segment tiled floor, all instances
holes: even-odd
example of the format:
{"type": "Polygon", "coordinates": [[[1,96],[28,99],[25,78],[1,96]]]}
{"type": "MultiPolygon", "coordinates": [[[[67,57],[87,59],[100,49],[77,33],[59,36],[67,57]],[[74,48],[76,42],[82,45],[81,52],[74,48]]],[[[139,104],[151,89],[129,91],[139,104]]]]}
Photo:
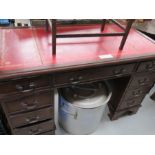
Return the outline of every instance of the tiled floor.
{"type": "MultiPolygon", "coordinates": [[[[150,92],[145,98],[143,101],[142,106],[136,115],[128,116],[123,117],[115,121],[110,121],[107,115],[108,110],[107,108],[105,115],[104,113],[103,119],[96,132],[95,132],[91,134],[98,135],[121,135],[126,134],[124,135],[129,135],[133,134],[134,135],[145,134],[149,135],[150,134],[155,134],[155,101],[153,101],[149,98],[149,94],[151,94],[152,91],[155,91],[155,86],[150,92]]],[[[56,125],[57,127],[56,134],[60,135],[64,134],[68,134],[61,128],[60,128],[58,123],[56,125]]],[[[57,92],[55,96],[56,103],[58,103],[58,97],[57,92]]],[[[58,118],[56,112],[55,116],[56,120],[57,123],[58,118]]],[[[56,111],[57,111],[58,104],[55,105],[56,111]]]]}

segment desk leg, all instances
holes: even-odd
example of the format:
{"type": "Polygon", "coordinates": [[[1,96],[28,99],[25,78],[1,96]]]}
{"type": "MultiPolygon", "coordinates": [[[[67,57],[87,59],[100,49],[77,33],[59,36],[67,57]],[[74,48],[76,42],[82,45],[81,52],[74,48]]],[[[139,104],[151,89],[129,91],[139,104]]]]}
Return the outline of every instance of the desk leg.
{"type": "Polygon", "coordinates": [[[153,92],[153,93],[150,97],[154,102],[155,100],[155,92],[153,92]]]}

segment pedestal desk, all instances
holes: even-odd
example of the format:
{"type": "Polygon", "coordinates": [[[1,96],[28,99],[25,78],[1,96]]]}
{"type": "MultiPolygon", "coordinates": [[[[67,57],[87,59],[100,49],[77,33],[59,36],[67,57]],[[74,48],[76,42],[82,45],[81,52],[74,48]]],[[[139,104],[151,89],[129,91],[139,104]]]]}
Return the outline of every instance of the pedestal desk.
{"type": "MultiPolygon", "coordinates": [[[[120,42],[121,37],[89,38],[80,38],[58,39],[57,44],[57,52],[56,56],[53,56],[51,50],[51,34],[46,32],[44,28],[18,28],[14,29],[8,28],[0,28],[0,98],[1,112],[3,115],[6,124],[11,134],[54,134],[55,129],[54,116],[54,89],[72,85],[107,80],[111,83],[113,91],[112,97],[108,105],[109,109],[109,117],[111,120],[115,120],[125,115],[131,115],[137,113],[141,105],[142,100],[152,87],[155,81],[155,45],[153,41],[147,38],[132,28],[131,30],[123,50],[121,52],[118,47],[120,42]]],[[[77,25],[73,27],[59,27],[58,32],[67,34],[69,32],[75,33],[98,32],[100,29],[100,25],[84,26],[77,25]]],[[[105,31],[116,31],[120,28],[110,24],[105,26],[105,31]]]]}

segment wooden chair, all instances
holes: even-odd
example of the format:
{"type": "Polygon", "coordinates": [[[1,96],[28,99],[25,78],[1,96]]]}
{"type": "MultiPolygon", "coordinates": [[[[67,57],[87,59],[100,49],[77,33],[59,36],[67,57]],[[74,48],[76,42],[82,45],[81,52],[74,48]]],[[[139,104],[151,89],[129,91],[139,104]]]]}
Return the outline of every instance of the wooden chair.
{"type": "Polygon", "coordinates": [[[122,36],[122,39],[120,44],[119,49],[122,50],[124,46],[129,33],[131,27],[134,21],[133,19],[127,20],[127,22],[126,27],[123,26],[116,20],[111,19],[110,21],[111,21],[124,31],[124,32],[108,33],[103,33],[105,25],[107,21],[108,20],[104,19],[102,20],[101,29],[101,33],[85,34],[64,34],[66,35],[61,34],[57,34],[57,20],[55,19],[49,20],[51,19],[47,19],[46,22],[46,30],[49,31],[49,27],[50,28],[52,35],[52,54],[55,55],[56,55],[56,39],[59,38],[68,38],[85,37],[105,37],[118,36],[122,36]]]}

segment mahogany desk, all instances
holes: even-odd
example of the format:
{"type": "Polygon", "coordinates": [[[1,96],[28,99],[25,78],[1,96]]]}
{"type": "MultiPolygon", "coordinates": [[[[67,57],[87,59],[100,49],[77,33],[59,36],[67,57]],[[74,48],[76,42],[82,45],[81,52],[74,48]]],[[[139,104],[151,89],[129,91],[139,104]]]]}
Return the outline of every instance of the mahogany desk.
{"type": "MultiPolygon", "coordinates": [[[[43,28],[27,28],[23,29],[0,29],[0,102],[1,108],[6,124],[10,130],[10,134],[54,134],[55,129],[54,116],[54,89],[75,84],[107,80],[111,82],[113,90],[113,95],[111,100],[108,105],[109,107],[109,116],[112,121],[124,115],[128,115],[135,114],[140,107],[143,99],[155,82],[155,44],[150,40],[134,30],[134,29],[131,30],[123,50],[119,52],[118,48],[121,37],[89,38],[79,38],[59,39],[57,45],[57,55],[54,57],[51,52],[51,35],[46,32],[43,28]]],[[[100,25],[95,25],[91,26],[79,26],[58,28],[60,33],[76,32],[80,33],[93,32],[98,32],[100,29],[100,25]]],[[[109,25],[105,27],[105,31],[117,31],[119,28],[113,25],[109,25]]]]}

